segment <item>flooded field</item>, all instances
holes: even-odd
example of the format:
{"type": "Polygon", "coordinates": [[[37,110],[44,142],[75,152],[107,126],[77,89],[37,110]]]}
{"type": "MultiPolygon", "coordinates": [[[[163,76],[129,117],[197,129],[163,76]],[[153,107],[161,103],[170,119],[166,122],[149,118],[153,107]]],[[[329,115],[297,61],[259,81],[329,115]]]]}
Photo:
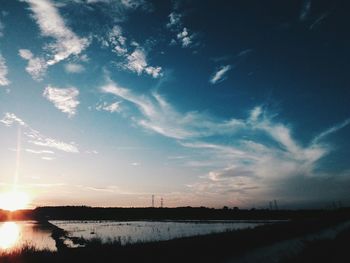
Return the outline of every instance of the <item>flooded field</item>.
{"type": "Polygon", "coordinates": [[[38,250],[49,249],[47,250],[55,251],[56,249],[55,241],[51,238],[51,228],[42,225],[34,221],[16,221],[12,222],[0,222],[0,253],[9,252],[20,249],[27,245],[33,247],[38,250]]]}
{"type": "Polygon", "coordinates": [[[49,222],[68,232],[68,237],[77,238],[82,238],[86,240],[89,240],[97,238],[104,242],[116,241],[124,245],[140,242],[145,242],[167,240],[177,238],[202,235],[214,233],[218,233],[240,229],[249,228],[253,228],[259,225],[265,224],[266,222],[232,221],[183,221],[179,222],[169,221],[163,221],[159,222],[153,221],[135,221],[127,222],[105,221],[51,221],[49,222]]]}

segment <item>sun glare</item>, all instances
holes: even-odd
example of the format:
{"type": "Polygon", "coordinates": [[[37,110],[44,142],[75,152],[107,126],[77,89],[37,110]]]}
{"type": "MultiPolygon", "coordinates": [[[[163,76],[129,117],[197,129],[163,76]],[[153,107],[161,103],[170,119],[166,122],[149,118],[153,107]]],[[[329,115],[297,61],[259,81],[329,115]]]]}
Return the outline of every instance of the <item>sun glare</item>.
{"type": "Polygon", "coordinates": [[[15,244],[19,237],[19,229],[18,225],[14,222],[4,222],[0,227],[0,248],[2,249],[6,249],[10,248],[15,244]]]}
{"type": "Polygon", "coordinates": [[[2,209],[12,211],[27,208],[27,207],[29,203],[29,198],[27,194],[23,192],[15,191],[11,191],[13,192],[9,192],[1,194],[0,195],[0,209],[2,209]]]}

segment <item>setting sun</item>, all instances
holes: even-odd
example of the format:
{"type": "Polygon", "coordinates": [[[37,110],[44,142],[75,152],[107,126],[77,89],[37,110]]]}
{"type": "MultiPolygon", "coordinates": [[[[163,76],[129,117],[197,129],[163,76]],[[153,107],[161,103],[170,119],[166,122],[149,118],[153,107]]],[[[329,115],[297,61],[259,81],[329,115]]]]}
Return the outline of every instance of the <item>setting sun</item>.
{"type": "Polygon", "coordinates": [[[0,194],[0,209],[2,209],[12,211],[27,208],[27,207],[29,203],[29,198],[27,194],[23,192],[15,191],[11,191],[13,192],[8,192],[0,194]]]}

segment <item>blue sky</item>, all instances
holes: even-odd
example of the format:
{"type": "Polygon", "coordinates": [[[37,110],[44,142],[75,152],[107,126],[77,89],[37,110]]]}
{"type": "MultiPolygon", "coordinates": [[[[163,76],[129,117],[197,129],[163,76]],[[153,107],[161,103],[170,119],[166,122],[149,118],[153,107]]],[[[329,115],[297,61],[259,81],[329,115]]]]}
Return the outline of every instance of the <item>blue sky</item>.
{"type": "Polygon", "coordinates": [[[166,206],[211,206],[267,207],[269,201],[276,199],[284,207],[324,207],[335,201],[349,202],[350,168],[348,163],[350,122],[348,73],[349,69],[348,5],[341,1],[231,1],[61,0],[34,0],[12,1],[0,0],[0,185],[2,192],[7,190],[15,183],[32,197],[32,206],[43,205],[150,206],[152,193],[159,201],[162,196],[166,206]]]}

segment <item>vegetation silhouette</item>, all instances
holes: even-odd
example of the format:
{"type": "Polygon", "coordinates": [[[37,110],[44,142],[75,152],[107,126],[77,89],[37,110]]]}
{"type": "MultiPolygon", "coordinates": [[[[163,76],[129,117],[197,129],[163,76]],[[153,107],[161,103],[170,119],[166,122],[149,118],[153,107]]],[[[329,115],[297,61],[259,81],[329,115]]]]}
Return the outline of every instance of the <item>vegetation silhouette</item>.
{"type": "MultiPolygon", "coordinates": [[[[91,240],[79,240],[86,246],[72,249],[65,246],[61,238],[66,233],[62,230],[56,227],[52,234],[58,248],[58,252],[42,251],[37,251],[32,247],[28,246],[20,250],[0,255],[0,262],[118,262],[171,262],[226,262],[234,259],[257,248],[319,231],[350,220],[350,208],[345,208],[334,210],[310,210],[288,211],[250,210],[224,209],[194,208],[105,208],[79,207],[42,207],[32,210],[26,210],[12,213],[12,218],[33,219],[41,220],[43,224],[51,224],[46,220],[55,219],[101,220],[106,219],[119,220],[123,219],[128,220],[144,219],[155,220],[182,220],[193,219],[197,220],[222,219],[249,219],[253,220],[276,219],[290,219],[285,221],[259,226],[253,229],[244,229],[224,233],[174,239],[174,240],[122,245],[120,241],[114,240],[104,243],[98,238],[91,240]]],[[[281,263],[302,262],[350,262],[350,258],[347,248],[350,241],[350,228],[339,234],[336,239],[332,240],[308,242],[306,247],[299,256],[284,259],[281,263]]]]}

